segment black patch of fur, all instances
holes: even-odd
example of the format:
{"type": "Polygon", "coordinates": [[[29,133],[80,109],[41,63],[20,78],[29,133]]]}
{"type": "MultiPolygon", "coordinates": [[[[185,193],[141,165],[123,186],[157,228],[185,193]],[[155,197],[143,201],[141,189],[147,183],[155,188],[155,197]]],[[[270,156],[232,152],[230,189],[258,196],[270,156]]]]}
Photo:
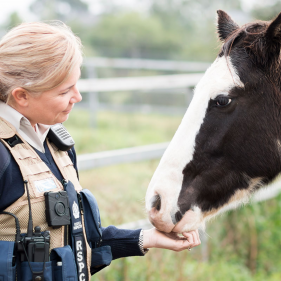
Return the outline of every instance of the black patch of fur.
{"type": "Polygon", "coordinates": [[[272,22],[257,22],[246,25],[238,29],[227,38],[220,53],[226,57],[229,56],[241,80],[244,84],[245,88],[235,87],[228,93],[232,101],[227,107],[219,107],[214,105],[215,103],[210,101],[203,122],[195,140],[195,149],[192,161],[186,165],[183,171],[184,178],[178,201],[178,205],[182,214],[195,205],[200,207],[203,212],[218,208],[227,203],[237,190],[247,189],[251,179],[260,178],[265,184],[270,182],[281,172],[281,154],[276,141],[281,139],[281,67],[280,56],[281,38],[280,34],[281,18],[280,15],[272,22]]]}

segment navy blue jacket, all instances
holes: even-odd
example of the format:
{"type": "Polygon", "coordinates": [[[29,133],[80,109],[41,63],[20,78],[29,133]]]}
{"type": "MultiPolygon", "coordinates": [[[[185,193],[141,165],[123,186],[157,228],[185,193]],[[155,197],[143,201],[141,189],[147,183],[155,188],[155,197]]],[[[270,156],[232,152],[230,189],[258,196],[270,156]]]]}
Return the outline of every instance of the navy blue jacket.
{"type": "MultiPolygon", "coordinates": [[[[24,191],[23,179],[18,165],[6,147],[0,142],[0,210],[1,212],[23,195],[24,191]]],[[[131,230],[119,229],[114,226],[103,228],[102,239],[102,246],[107,245],[111,246],[112,254],[113,259],[130,256],[143,256],[143,254],[140,250],[138,243],[139,241],[140,229],[136,230],[131,230]]],[[[44,144],[45,150],[45,154],[35,149],[34,149],[56,177],[60,182],[63,178],[52,157],[46,142],[44,144]]],[[[73,163],[77,172],[76,154],[73,147],[68,153],[73,163]]]]}

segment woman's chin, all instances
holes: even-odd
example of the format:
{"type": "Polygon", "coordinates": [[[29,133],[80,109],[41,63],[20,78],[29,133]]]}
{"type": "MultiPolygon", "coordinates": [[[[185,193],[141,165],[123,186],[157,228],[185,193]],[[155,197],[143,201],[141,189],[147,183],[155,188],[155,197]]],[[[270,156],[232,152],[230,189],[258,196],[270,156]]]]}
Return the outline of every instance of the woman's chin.
{"type": "Polygon", "coordinates": [[[69,113],[65,114],[65,112],[62,116],[61,114],[59,118],[57,118],[56,123],[57,124],[58,123],[62,123],[68,120],[69,116],[69,113]]]}

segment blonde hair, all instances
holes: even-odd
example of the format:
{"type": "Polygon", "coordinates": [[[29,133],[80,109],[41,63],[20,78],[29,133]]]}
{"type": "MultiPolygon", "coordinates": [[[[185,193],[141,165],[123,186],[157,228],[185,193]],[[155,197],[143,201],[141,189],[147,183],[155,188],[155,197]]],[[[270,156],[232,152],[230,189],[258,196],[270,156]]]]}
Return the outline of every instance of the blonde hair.
{"type": "Polygon", "coordinates": [[[49,23],[36,22],[34,23],[24,23],[12,29],[4,36],[0,42],[0,100],[7,102],[8,98],[14,89],[18,87],[22,87],[31,93],[39,93],[53,89],[64,82],[74,67],[82,64],[82,45],[80,39],[72,33],[71,29],[61,22],[56,21],[49,23]]]}

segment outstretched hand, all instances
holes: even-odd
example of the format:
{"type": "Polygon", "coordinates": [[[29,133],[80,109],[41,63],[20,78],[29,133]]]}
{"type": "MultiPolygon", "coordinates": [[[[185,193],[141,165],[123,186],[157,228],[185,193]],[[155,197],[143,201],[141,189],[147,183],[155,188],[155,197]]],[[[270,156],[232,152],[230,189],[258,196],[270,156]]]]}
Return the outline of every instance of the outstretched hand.
{"type": "Polygon", "coordinates": [[[161,232],[155,228],[154,228],[147,230],[143,230],[143,247],[144,249],[151,248],[160,248],[167,249],[175,251],[181,251],[186,249],[190,249],[201,244],[201,242],[199,236],[198,230],[187,232],[182,233],[183,236],[179,237],[176,233],[170,232],[172,233],[167,233],[161,232]]]}

